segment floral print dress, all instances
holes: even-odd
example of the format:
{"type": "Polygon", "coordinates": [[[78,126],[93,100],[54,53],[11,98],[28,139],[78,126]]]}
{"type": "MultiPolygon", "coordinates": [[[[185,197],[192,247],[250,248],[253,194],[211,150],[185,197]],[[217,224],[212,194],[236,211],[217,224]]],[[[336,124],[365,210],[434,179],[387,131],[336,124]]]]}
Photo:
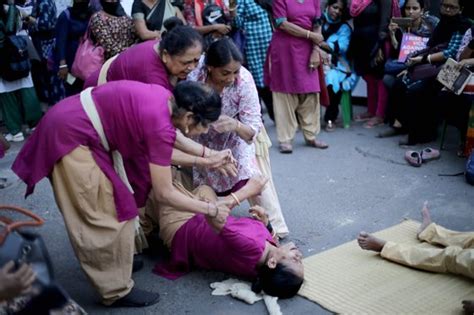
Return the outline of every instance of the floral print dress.
{"type": "Polygon", "coordinates": [[[91,32],[97,44],[104,48],[104,56],[106,60],[120,53],[138,41],[134,31],[133,20],[127,16],[111,16],[101,11],[99,11],[92,16],[90,22],[91,32]]]}
{"type": "MultiPolygon", "coordinates": [[[[238,177],[224,176],[219,172],[206,169],[194,168],[194,185],[206,185],[210,186],[219,193],[225,192],[231,190],[239,181],[248,179],[253,176],[261,174],[255,156],[255,147],[254,140],[249,143],[244,140],[235,132],[229,132],[219,133],[210,126],[209,132],[198,137],[195,140],[213,150],[219,150],[230,149],[238,164],[238,177]]],[[[260,104],[255,84],[251,74],[247,69],[241,66],[239,76],[233,85],[225,88],[221,94],[222,104],[222,114],[238,119],[241,123],[251,128],[255,133],[255,138],[259,133],[263,125],[260,112],[260,104]]],[[[188,80],[195,81],[205,82],[207,78],[207,70],[202,59],[199,66],[192,72],[188,76],[188,80]]]]}

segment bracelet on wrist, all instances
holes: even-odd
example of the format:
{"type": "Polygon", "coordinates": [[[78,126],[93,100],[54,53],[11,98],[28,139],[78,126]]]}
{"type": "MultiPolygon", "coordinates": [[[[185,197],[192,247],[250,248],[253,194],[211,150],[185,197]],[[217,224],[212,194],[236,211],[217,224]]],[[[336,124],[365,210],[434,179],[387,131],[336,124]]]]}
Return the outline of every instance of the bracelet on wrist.
{"type": "Polygon", "coordinates": [[[310,32],[311,31],[307,30],[306,35],[306,39],[309,39],[310,37],[310,32]]]}
{"type": "Polygon", "coordinates": [[[428,55],[427,58],[428,63],[431,64],[432,63],[431,59],[431,55],[428,55]]]}
{"type": "Polygon", "coordinates": [[[235,201],[237,204],[238,205],[240,206],[241,205],[240,201],[236,195],[235,193],[231,192],[230,195],[235,201]]]}
{"type": "Polygon", "coordinates": [[[207,148],[203,145],[202,146],[202,152],[201,157],[205,157],[205,152],[206,154],[205,150],[206,151],[205,149],[207,148]]]}

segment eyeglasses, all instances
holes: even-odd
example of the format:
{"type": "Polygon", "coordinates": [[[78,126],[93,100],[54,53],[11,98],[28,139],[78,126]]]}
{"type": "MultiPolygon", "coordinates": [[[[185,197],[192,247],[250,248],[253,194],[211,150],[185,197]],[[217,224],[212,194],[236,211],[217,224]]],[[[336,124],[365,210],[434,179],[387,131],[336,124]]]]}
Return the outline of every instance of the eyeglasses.
{"type": "Polygon", "coordinates": [[[460,7],[455,5],[447,4],[443,3],[442,5],[441,3],[441,7],[446,10],[449,11],[455,11],[460,9],[460,7]]]}

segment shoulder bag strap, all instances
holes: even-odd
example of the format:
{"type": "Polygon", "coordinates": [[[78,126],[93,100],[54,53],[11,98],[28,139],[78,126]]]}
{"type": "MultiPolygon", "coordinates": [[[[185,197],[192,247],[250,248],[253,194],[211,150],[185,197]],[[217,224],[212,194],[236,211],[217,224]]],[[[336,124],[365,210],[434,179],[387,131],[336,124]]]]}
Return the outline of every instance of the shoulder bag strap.
{"type": "MultiPolygon", "coordinates": [[[[99,115],[91,94],[93,88],[92,87],[85,90],[80,93],[80,98],[83,108],[91,122],[94,128],[99,135],[102,144],[106,151],[110,152],[110,149],[99,115]]],[[[133,190],[129,182],[124,166],[123,159],[120,153],[116,150],[111,152],[114,164],[114,168],[116,172],[122,180],[132,194],[133,194],[133,190]]]]}
{"type": "Polygon", "coordinates": [[[96,84],[101,85],[107,82],[107,74],[110,67],[112,63],[119,55],[119,54],[116,55],[110,58],[105,62],[101,68],[99,75],[98,82],[98,83],[96,84]]]}

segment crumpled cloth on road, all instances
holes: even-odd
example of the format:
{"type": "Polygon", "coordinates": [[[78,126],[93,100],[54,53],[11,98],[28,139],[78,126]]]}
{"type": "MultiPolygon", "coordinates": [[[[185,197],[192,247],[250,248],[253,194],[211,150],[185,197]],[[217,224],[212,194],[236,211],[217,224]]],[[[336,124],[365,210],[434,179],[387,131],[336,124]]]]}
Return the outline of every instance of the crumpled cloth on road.
{"type": "Polygon", "coordinates": [[[251,290],[251,285],[247,282],[242,281],[235,279],[231,278],[224,281],[211,283],[210,286],[213,290],[211,294],[215,296],[219,296],[230,295],[235,298],[243,301],[249,304],[254,304],[254,303],[263,299],[266,306],[267,310],[270,315],[283,315],[277,302],[278,298],[264,294],[257,294],[251,290]]]}

